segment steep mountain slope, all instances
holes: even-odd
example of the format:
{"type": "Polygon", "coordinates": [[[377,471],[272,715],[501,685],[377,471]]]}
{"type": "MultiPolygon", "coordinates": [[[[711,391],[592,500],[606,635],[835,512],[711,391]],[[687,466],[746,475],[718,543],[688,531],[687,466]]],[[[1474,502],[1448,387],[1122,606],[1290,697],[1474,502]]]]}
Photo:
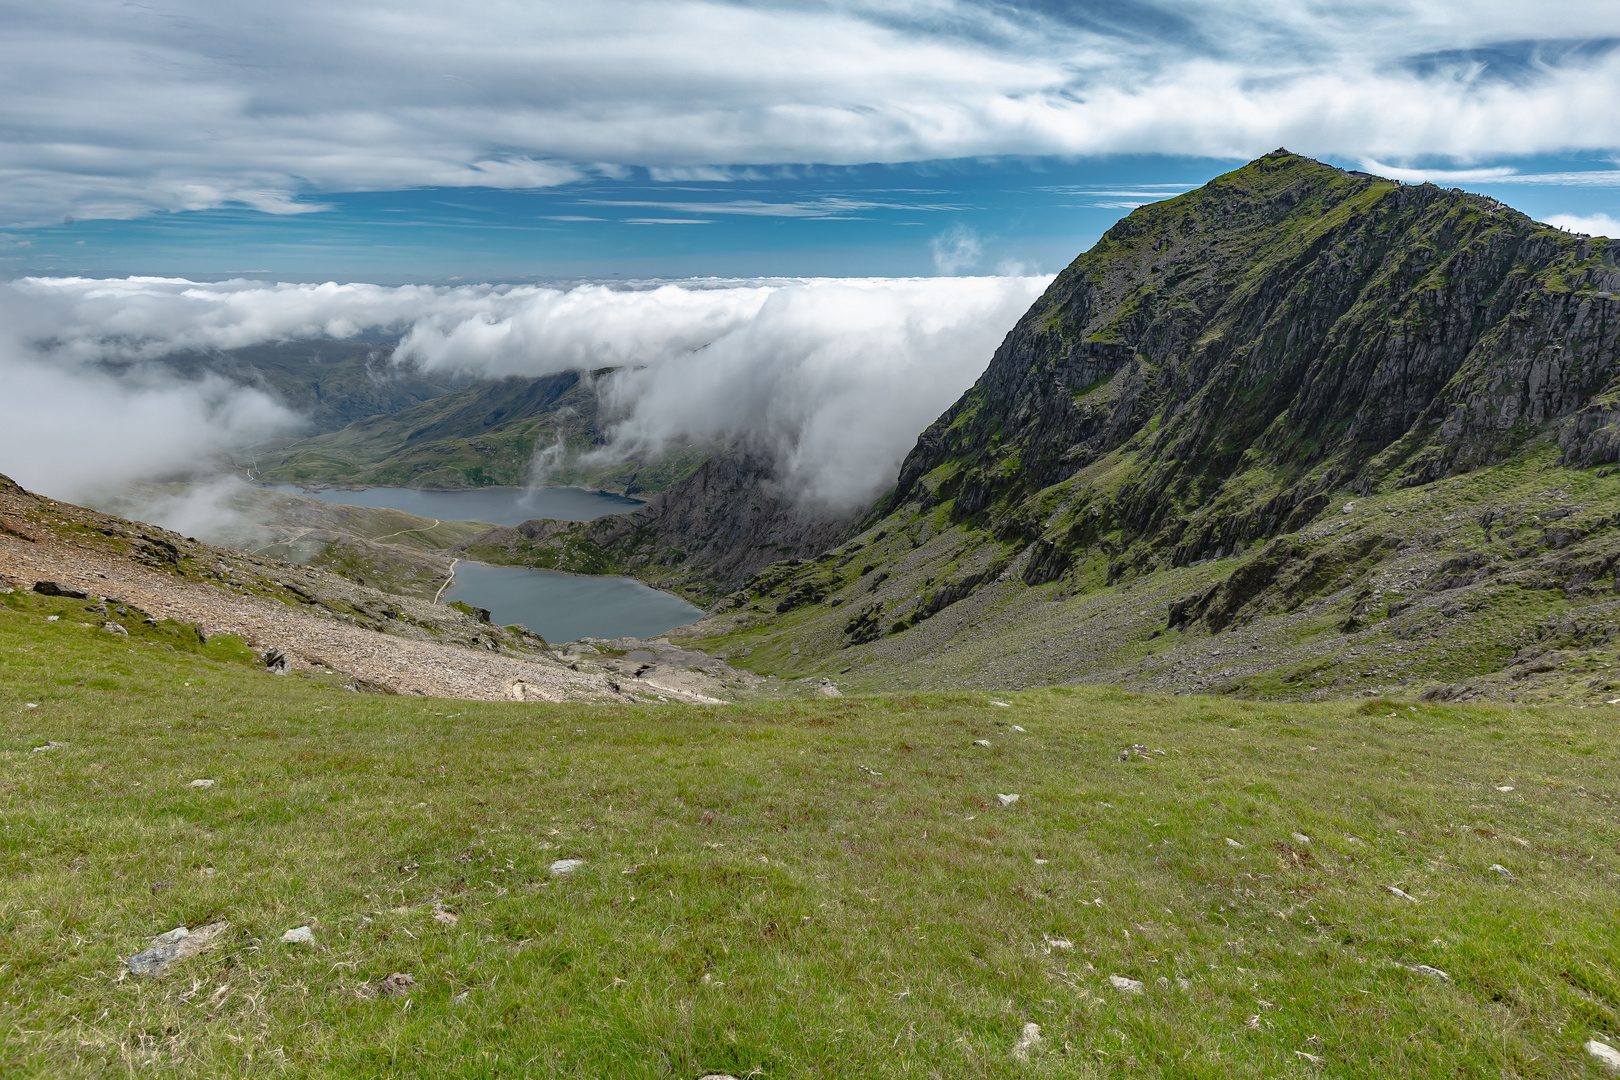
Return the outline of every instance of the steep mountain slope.
{"type": "Polygon", "coordinates": [[[626,573],[704,604],[746,582],[761,568],[777,561],[815,555],[847,538],[859,519],[859,513],[831,513],[802,505],[775,481],[769,460],[743,451],[731,450],[717,454],[638,510],[585,522],[534,520],[469,540],[458,548],[477,560],[593,574],[626,573]]]}
{"type": "Polygon", "coordinates": [[[1149,652],[1206,656],[1235,627],[1254,625],[1251,656],[1220,683],[1202,660],[1162,684],[1339,691],[1379,675],[1350,656],[1376,638],[1417,633],[1433,595],[1464,587],[1484,618],[1422,629],[1423,640],[1474,641],[1492,618],[1492,647],[1447,650],[1400,673],[1407,680],[1482,676],[1586,599],[1615,563],[1611,485],[1581,467],[1616,460],[1620,414],[1620,276],[1611,242],[1560,233],[1488,198],[1348,173],[1279,150],[1184,196],[1137,210],[1063,272],[1002,343],[981,380],[921,436],[871,529],[811,563],[772,567],[731,601],[732,615],[706,627],[784,671],[856,668],[932,682],[1102,678],[1153,681],[1137,667],[1149,652]],[[1498,619],[1497,599],[1543,589],[1525,611],[1498,619]],[[1397,520],[1334,512],[1360,495],[1397,520]],[[1259,676],[1292,664],[1314,665],[1310,677],[1259,676]],[[1283,636],[1259,633],[1267,617],[1295,619],[1283,636]],[[1568,518],[1572,525],[1527,535],[1523,526],[1568,518]]]}
{"type": "Polygon", "coordinates": [[[582,465],[579,456],[602,443],[596,382],[607,370],[589,374],[566,372],[532,379],[515,377],[478,382],[408,408],[355,421],[340,429],[259,453],[257,475],[268,480],[308,483],[333,483],[355,487],[379,485],[455,489],[493,485],[524,486],[532,481],[537,450],[544,459],[545,483],[607,488],[631,494],[657,492],[689,474],[714,451],[705,447],[676,448],[656,461],[623,460],[582,465]]]}

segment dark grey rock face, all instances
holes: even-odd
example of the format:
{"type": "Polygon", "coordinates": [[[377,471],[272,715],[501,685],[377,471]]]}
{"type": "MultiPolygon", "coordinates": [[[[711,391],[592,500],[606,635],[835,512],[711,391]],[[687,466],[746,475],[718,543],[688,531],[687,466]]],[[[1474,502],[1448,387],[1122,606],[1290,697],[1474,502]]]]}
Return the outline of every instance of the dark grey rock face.
{"type": "Polygon", "coordinates": [[[1186,195],[1137,210],[1067,268],[1008,335],[978,383],[922,435],[902,467],[893,504],[948,505],[955,520],[979,520],[1007,538],[1043,544],[1029,573],[1048,579],[1064,572],[1064,554],[1112,534],[1125,562],[1192,562],[1300,526],[1326,507],[1319,493],[1347,484],[1359,490],[1420,483],[1504,460],[1534,438],[1556,439],[1568,464],[1620,460],[1620,270],[1611,241],[1561,233],[1486,197],[1345,172],[1279,150],[1186,195]],[[1120,469],[1105,486],[1079,477],[1113,453],[1120,469]]]}

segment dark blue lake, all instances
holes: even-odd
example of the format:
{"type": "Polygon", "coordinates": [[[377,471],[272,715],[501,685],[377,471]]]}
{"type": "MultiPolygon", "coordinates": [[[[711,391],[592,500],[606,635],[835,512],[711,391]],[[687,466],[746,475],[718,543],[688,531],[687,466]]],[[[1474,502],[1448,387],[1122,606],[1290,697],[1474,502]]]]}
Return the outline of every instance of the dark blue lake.
{"type": "Polygon", "coordinates": [[[490,610],[494,622],[501,625],[521,623],[553,644],[582,638],[655,637],[675,627],[690,623],[703,616],[703,611],[675,595],[655,590],[629,577],[581,576],[518,567],[494,566],[464,561],[455,566],[455,577],[443,600],[457,600],[490,610]]]}
{"type": "Polygon", "coordinates": [[[358,490],[323,489],[308,491],[295,484],[264,485],[278,492],[302,495],[337,504],[394,509],[429,518],[451,521],[471,520],[510,526],[535,518],[580,521],[631,511],[643,505],[642,501],[613,494],[566,487],[528,489],[510,488],[487,488],[451,491],[434,491],[409,488],[377,487],[358,490]]]}

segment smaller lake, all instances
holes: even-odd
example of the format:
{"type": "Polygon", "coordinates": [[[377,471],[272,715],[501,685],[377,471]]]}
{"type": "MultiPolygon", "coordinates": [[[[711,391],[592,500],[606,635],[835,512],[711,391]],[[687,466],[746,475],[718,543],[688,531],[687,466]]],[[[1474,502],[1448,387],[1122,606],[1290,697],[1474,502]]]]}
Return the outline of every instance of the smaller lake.
{"type": "Polygon", "coordinates": [[[493,622],[500,625],[521,624],[555,644],[587,637],[610,638],[627,637],[651,638],[702,617],[703,611],[677,596],[654,589],[628,577],[581,576],[521,567],[495,566],[463,561],[456,565],[454,580],[442,600],[459,601],[490,610],[493,622]]]}
{"type": "Polygon", "coordinates": [[[494,488],[442,491],[387,487],[375,487],[357,490],[324,489],[308,491],[295,484],[264,485],[268,489],[289,494],[304,495],[335,504],[400,510],[426,518],[450,521],[484,521],[511,527],[529,519],[544,518],[573,521],[587,521],[611,514],[628,512],[644,505],[642,501],[613,494],[566,487],[529,489],[494,488]]]}

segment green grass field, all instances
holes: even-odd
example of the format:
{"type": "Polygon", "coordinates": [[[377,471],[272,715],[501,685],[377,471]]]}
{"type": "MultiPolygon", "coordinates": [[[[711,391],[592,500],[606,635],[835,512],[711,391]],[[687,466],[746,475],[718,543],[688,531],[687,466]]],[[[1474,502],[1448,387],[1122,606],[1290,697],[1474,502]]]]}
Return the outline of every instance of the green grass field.
{"type": "Polygon", "coordinates": [[[1386,701],[1309,705],[1138,696],[1103,690],[871,697],[710,707],[545,706],[376,697],[263,671],[150,633],[120,637],[72,618],[68,603],[13,593],[0,610],[0,1027],[6,1076],[699,1077],[1297,1076],[1581,1076],[1592,1072],[1582,1042],[1620,1036],[1614,710],[1412,706],[1386,701]],[[162,930],[229,920],[220,942],[156,979],[128,976],[121,963],[162,930]],[[368,997],[365,990],[396,971],[417,980],[409,997],[368,997]],[[1044,1033],[1025,1063],[1010,1053],[1027,1022],[1044,1033]],[[316,945],[281,944],[282,932],[308,923],[316,945]],[[586,860],[572,875],[548,872],[560,858],[586,860]],[[1130,743],[1161,752],[1121,761],[1130,743]]]}

